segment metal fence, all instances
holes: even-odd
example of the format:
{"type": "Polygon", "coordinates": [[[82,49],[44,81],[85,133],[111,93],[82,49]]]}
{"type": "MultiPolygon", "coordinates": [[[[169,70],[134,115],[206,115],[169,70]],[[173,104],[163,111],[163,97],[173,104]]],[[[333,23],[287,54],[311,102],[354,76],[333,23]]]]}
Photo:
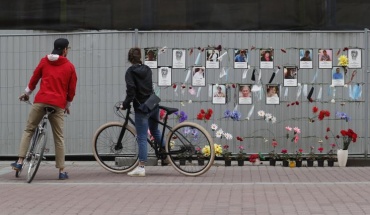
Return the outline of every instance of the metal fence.
{"type": "MultiPolygon", "coordinates": [[[[227,52],[220,63],[220,69],[206,69],[206,87],[192,87],[196,94],[189,94],[190,81],[185,82],[188,69],[172,69],[172,83],[177,85],[177,90],[172,86],[155,88],[162,98],[162,105],[176,107],[188,114],[188,120],[196,122],[205,127],[214,137],[214,143],[229,144],[231,152],[238,152],[238,145],[243,145],[248,153],[267,153],[272,150],[271,142],[274,137],[279,144],[276,149],[278,153],[282,148],[287,148],[289,153],[294,153],[297,148],[302,148],[306,154],[313,145],[317,154],[318,141],[323,140],[324,153],[328,151],[331,143],[337,142],[340,148],[342,143],[341,139],[334,139],[326,130],[327,126],[337,135],[341,129],[353,128],[360,137],[357,142],[351,144],[349,154],[367,156],[368,122],[368,61],[368,34],[366,29],[362,31],[298,31],[292,32],[282,31],[121,31],[80,32],[62,33],[48,33],[33,31],[0,31],[0,156],[13,156],[17,154],[21,135],[24,128],[30,106],[19,102],[17,98],[26,87],[34,69],[42,57],[51,52],[53,41],[59,37],[67,37],[72,48],[67,57],[75,64],[78,77],[77,93],[71,108],[71,115],[67,116],[65,122],[66,155],[92,155],[91,143],[94,132],[101,124],[114,120],[121,120],[114,115],[113,105],[125,97],[125,84],[124,75],[126,70],[130,65],[127,60],[127,52],[132,47],[161,49],[166,46],[166,52],[158,56],[158,66],[172,66],[172,48],[183,48],[187,49],[186,67],[193,66],[199,53],[201,53],[201,65],[205,65],[206,54],[199,49],[221,45],[222,49],[221,53],[227,52]],[[335,87],[335,103],[331,102],[333,95],[331,69],[319,69],[317,52],[321,49],[333,49],[333,66],[337,66],[338,60],[336,54],[339,48],[344,55],[343,47],[361,48],[362,52],[362,68],[358,69],[351,85],[362,86],[362,95],[357,99],[352,99],[349,95],[349,87],[335,87]],[[277,72],[272,84],[279,84],[280,105],[268,105],[265,101],[265,90],[260,94],[254,93],[252,105],[237,105],[236,90],[233,86],[239,84],[258,84],[250,79],[255,68],[257,77],[261,70],[261,81],[264,90],[273,72],[277,72]],[[313,69],[298,69],[298,83],[302,86],[301,95],[297,97],[299,87],[283,87],[283,66],[299,66],[299,51],[302,47],[313,49],[313,69]],[[229,86],[227,104],[213,104],[210,88],[211,84],[224,84],[229,86]],[[250,67],[244,79],[245,69],[234,69],[234,49],[248,49],[250,67]],[[274,48],[274,69],[260,69],[260,50],[274,48]],[[327,119],[310,123],[308,118],[313,117],[312,106],[331,111],[331,116],[327,119]],[[297,145],[286,138],[285,126],[298,127],[302,130],[297,145]],[[227,132],[233,135],[233,139],[217,138],[210,126],[214,123],[227,132]],[[214,114],[209,121],[196,120],[197,113],[202,109],[214,109],[214,114]],[[268,123],[256,114],[260,109],[277,117],[276,123],[268,123]],[[240,110],[241,120],[237,121],[224,117],[225,110],[240,110]],[[303,89],[314,86],[313,102],[309,102],[303,89]],[[335,116],[336,111],[345,112],[352,119],[348,122],[335,116]],[[317,100],[321,88],[322,99],[317,100]],[[243,137],[243,141],[236,140],[237,136],[243,137]],[[287,105],[297,101],[299,105],[287,105]],[[311,83],[316,73],[318,77],[311,83]],[[245,119],[251,113],[250,120],[245,119]],[[182,90],[179,86],[187,86],[182,90]],[[222,76],[223,71],[228,75],[222,76]],[[330,137],[327,141],[325,135],[330,137]]],[[[158,82],[158,70],[153,68],[153,81],[158,82]]],[[[169,123],[176,124],[178,118],[172,117],[169,123]]],[[[346,76],[347,81],[354,69],[349,69],[346,76]]],[[[49,142],[53,154],[52,137],[49,142]]]]}

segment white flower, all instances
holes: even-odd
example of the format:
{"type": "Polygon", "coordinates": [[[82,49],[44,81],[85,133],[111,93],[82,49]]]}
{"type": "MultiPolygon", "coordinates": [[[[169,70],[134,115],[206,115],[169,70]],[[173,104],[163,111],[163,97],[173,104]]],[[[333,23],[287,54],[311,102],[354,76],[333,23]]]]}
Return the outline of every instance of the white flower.
{"type": "Polygon", "coordinates": [[[273,118],[272,114],[268,113],[266,113],[265,116],[267,120],[271,120],[272,116],[273,118]]]}
{"type": "Polygon", "coordinates": [[[274,115],[271,119],[271,121],[272,123],[276,123],[277,120],[275,116],[274,115]]]}
{"type": "Polygon", "coordinates": [[[223,134],[224,136],[227,140],[231,140],[233,138],[231,134],[229,133],[225,133],[223,134]]]}
{"type": "Polygon", "coordinates": [[[263,110],[259,110],[261,111],[258,111],[258,115],[262,117],[266,116],[265,115],[265,112],[263,110]]]}
{"type": "Polygon", "coordinates": [[[219,129],[216,133],[216,137],[219,138],[221,138],[223,134],[224,133],[222,129],[219,129]]]}
{"type": "Polygon", "coordinates": [[[246,117],[245,120],[250,120],[250,118],[248,117],[246,117]]]}
{"type": "Polygon", "coordinates": [[[188,103],[191,104],[192,102],[192,100],[189,100],[188,103]]]}
{"type": "Polygon", "coordinates": [[[348,84],[346,84],[343,86],[347,88],[348,86],[348,84]]]}
{"type": "Polygon", "coordinates": [[[179,103],[182,105],[180,106],[185,106],[183,102],[179,103]]]}
{"type": "Polygon", "coordinates": [[[335,99],[333,99],[332,98],[331,103],[335,103],[335,99]]]}
{"type": "Polygon", "coordinates": [[[218,126],[217,124],[213,124],[212,123],[211,128],[213,131],[217,130],[218,126]]]}
{"type": "Polygon", "coordinates": [[[170,149],[172,149],[175,145],[175,141],[171,140],[170,143],[170,149]]]}
{"type": "Polygon", "coordinates": [[[336,87],[332,84],[332,85],[329,86],[332,88],[336,87]]]}

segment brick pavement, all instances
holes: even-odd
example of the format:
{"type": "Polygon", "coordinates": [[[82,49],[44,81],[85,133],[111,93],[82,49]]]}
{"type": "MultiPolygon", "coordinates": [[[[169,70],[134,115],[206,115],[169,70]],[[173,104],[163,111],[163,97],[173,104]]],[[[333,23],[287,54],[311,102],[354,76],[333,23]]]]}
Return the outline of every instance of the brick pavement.
{"type": "Polygon", "coordinates": [[[68,169],[71,179],[64,181],[57,180],[57,172],[53,162],[43,162],[32,184],[26,184],[24,176],[16,179],[7,161],[0,161],[0,214],[36,214],[40,215],[47,214],[109,215],[114,214],[166,214],[257,214],[261,215],[312,214],[370,214],[370,167],[312,167],[290,168],[278,166],[272,167],[266,164],[259,166],[239,166],[225,167],[221,165],[215,165],[204,175],[197,177],[189,177],[181,175],[171,167],[151,166],[146,167],[147,177],[133,178],[123,174],[116,174],[106,171],[95,162],[68,162],[68,169]]]}

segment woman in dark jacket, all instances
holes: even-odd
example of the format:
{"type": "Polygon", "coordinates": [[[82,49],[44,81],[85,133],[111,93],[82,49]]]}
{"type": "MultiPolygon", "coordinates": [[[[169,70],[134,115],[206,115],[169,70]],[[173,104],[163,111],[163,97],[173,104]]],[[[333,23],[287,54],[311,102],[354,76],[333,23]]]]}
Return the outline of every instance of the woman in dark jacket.
{"type": "MultiPolygon", "coordinates": [[[[145,176],[145,163],[147,160],[147,154],[148,156],[147,148],[148,142],[147,144],[148,127],[156,142],[160,142],[162,134],[158,128],[158,123],[153,120],[149,120],[150,117],[159,121],[159,109],[158,107],[154,109],[148,113],[143,112],[138,109],[139,105],[145,102],[149,98],[152,93],[154,93],[152,79],[152,71],[147,65],[143,65],[141,59],[141,50],[138,48],[130,48],[128,55],[128,60],[132,65],[127,70],[125,75],[126,87],[126,97],[122,104],[123,109],[127,109],[132,101],[135,112],[135,126],[137,134],[137,139],[139,147],[139,166],[132,171],[127,174],[130,176],[145,176]]],[[[164,140],[161,145],[164,149],[164,140]]]]}

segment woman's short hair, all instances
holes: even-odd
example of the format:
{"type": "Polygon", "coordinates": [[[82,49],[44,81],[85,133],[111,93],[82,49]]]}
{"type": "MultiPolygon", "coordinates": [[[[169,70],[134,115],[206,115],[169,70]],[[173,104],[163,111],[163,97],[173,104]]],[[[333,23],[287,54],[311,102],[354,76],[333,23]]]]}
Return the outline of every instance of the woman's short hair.
{"type": "Polygon", "coordinates": [[[142,63],[141,58],[141,49],[136,47],[137,48],[131,48],[128,53],[128,61],[133,64],[140,64],[142,63]]]}

